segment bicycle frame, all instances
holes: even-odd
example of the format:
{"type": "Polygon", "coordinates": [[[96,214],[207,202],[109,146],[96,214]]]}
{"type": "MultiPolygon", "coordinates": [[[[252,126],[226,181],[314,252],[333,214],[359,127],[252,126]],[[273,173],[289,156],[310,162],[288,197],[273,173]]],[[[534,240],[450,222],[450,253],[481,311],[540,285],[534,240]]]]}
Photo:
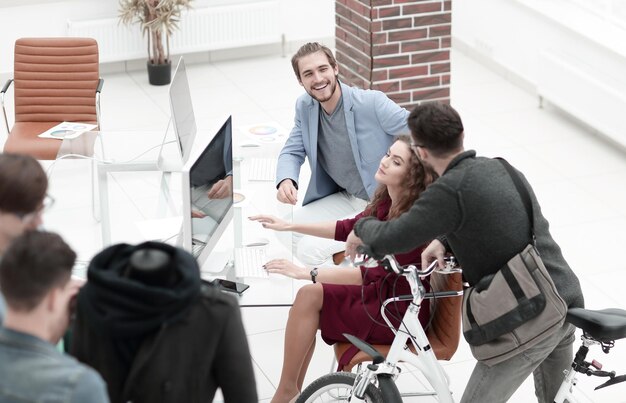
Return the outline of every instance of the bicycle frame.
{"type": "MultiPolygon", "coordinates": [[[[449,386],[449,378],[436,358],[418,318],[419,309],[425,295],[425,290],[419,278],[421,276],[425,277],[434,271],[434,266],[424,273],[419,273],[413,265],[405,275],[410,285],[413,297],[411,303],[405,313],[399,329],[395,328],[385,314],[386,307],[389,303],[407,299],[400,297],[391,298],[385,301],[381,307],[381,313],[386,323],[394,331],[395,336],[386,359],[382,364],[375,366],[370,365],[357,376],[351,402],[363,402],[357,396],[362,396],[367,386],[373,379],[385,374],[395,379],[399,373],[397,365],[401,361],[407,362],[419,369],[433,388],[434,392],[423,393],[426,395],[436,395],[440,403],[454,403],[449,386]],[[413,353],[407,346],[409,339],[417,354],[413,353]]],[[[462,295],[462,292],[451,292],[446,296],[462,295]]]]}
{"type": "Polygon", "coordinates": [[[452,403],[453,401],[449,387],[449,378],[436,358],[423,329],[418,319],[418,309],[415,305],[411,304],[406,312],[399,330],[397,333],[387,357],[386,364],[394,367],[401,361],[407,362],[419,369],[426,378],[433,388],[441,403],[452,403]],[[409,339],[418,353],[416,354],[406,347],[409,339]]]}

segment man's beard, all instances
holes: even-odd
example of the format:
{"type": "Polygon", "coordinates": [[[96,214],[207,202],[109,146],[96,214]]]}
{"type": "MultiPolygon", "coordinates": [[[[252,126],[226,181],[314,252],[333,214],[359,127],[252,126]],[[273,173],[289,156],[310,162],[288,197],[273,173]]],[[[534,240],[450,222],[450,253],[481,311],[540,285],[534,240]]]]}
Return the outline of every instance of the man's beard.
{"type": "Polygon", "coordinates": [[[336,75],[334,79],[334,80],[330,82],[329,83],[330,88],[331,92],[330,95],[325,98],[320,98],[313,94],[314,90],[311,90],[308,92],[310,96],[316,100],[321,103],[328,101],[333,96],[337,89],[337,87],[338,81],[336,75]]]}

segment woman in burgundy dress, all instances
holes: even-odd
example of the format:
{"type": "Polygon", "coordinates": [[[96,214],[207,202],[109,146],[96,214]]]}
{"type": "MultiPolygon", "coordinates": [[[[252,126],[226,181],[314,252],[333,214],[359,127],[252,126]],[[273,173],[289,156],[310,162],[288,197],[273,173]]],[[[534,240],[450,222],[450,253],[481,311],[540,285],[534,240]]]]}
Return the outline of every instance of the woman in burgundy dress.
{"type": "MultiPolygon", "coordinates": [[[[283,259],[275,259],[265,265],[269,273],[278,273],[297,279],[308,279],[315,283],[301,287],[290,311],[286,328],[284,358],[280,382],[272,402],[277,403],[294,401],[299,394],[309,362],[314,350],[316,330],[320,329],[324,341],[329,344],[347,341],[341,334],[349,333],[374,344],[390,344],[394,337],[393,332],[385,325],[380,313],[380,303],[391,296],[410,294],[410,288],[405,278],[387,274],[381,267],[370,268],[356,267],[330,268],[303,268],[283,259]]],[[[381,220],[395,218],[410,208],[419,195],[435,178],[435,174],[421,164],[411,149],[408,137],[400,136],[382,159],[375,177],[379,185],[372,201],[365,211],[353,218],[334,222],[301,224],[289,223],[275,217],[262,215],[249,218],[261,222],[265,228],[281,231],[293,231],[305,234],[345,241],[356,222],[362,217],[374,216],[381,220]]],[[[395,257],[402,264],[419,263],[423,246],[395,257]]],[[[389,304],[390,317],[396,326],[406,310],[408,302],[389,304]]],[[[343,367],[358,351],[351,348],[340,358],[339,367],[343,367]]],[[[429,319],[428,305],[424,304],[420,312],[420,320],[424,325],[429,319]]]]}

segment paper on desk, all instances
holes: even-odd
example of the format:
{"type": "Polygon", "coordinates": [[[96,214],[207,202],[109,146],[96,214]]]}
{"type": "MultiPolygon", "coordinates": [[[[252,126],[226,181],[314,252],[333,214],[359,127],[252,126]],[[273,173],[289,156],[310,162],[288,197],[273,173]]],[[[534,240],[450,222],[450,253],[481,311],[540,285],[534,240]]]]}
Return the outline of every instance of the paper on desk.
{"type": "Polygon", "coordinates": [[[276,122],[265,122],[252,125],[242,126],[238,128],[240,132],[246,135],[249,140],[253,140],[256,144],[271,143],[278,143],[285,142],[288,135],[288,133],[286,129],[276,122]]]}
{"type": "Polygon", "coordinates": [[[247,196],[247,192],[243,190],[239,189],[234,189],[233,192],[233,206],[236,207],[247,207],[249,204],[249,200],[247,196]]]}
{"type": "Polygon", "coordinates": [[[43,138],[49,138],[62,140],[65,139],[71,139],[75,138],[79,136],[83,133],[91,130],[97,127],[97,125],[77,122],[63,122],[55,126],[38,135],[38,137],[43,138]]]}
{"type": "Polygon", "coordinates": [[[183,218],[182,216],[177,216],[173,217],[169,217],[165,218],[144,220],[135,222],[135,225],[144,239],[149,240],[158,240],[163,242],[170,241],[166,243],[172,243],[176,241],[176,237],[181,229],[183,218]]]}

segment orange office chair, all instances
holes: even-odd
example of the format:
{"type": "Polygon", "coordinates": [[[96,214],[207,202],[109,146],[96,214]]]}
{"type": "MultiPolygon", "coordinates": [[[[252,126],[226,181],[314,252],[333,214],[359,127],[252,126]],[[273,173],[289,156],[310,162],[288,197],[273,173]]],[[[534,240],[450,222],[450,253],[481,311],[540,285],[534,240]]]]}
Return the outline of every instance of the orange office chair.
{"type": "MultiPolygon", "coordinates": [[[[431,299],[431,310],[434,314],[430,327],[425,331],[437,360],[450,360],[458,348],[461,332],[461,316],[462,296],[431,299]]],[[[431,275],[429,279],[432,292],[449,291],[463,291],[462,273],[446,274],[440,274],[436,272],[431,275]]],[[[340,370],[351,371],[353,367],[363,362],[373,360],[370,356],[361,350],[340,370]]],[[[345,342],[333,344],[337,363],[352,344],[345,342]]],[[[390,349],[391,345],[373,345],[382,355],[386,356],[390,349]]],[[[413,344],[409,346],[413,351],[413,344]]]]}
{"type": "Polygon", "coordinates": [[[39,138],[38,135],[64,121],[96,124],[100,129],[100,94],[103,82],[99,77],[99,54],[96,40],[88,38],[63,37],[65,38],[21,38],[15,42],[14,78],[8,80],[0,92],[0,102],[8,135],[4,148],[5,152],[28,154],[40,160],[54,160],[62,142],[55,139],[39,138]],[[13,128],[10,130],[4,103],[4,95],[13,81],[15,118],[13,128]]]}

